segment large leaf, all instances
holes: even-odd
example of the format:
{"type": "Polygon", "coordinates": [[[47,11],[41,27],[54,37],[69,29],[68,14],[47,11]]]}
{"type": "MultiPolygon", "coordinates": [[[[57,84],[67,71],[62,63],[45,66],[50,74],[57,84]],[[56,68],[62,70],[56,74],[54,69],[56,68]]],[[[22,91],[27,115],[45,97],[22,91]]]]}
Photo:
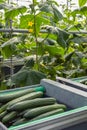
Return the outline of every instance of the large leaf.
{"type": "Polygon", "coordinates": [[[24,29],[28,28],[28,24],[29,22],[33,22],[34,16],[29,14],[25,14],[27,15],[22,15],[20,18],[20,28],[24,28],[24,29]]]}
{"type": "Polygon", "coordinates": [[[68,54],[64,56],[65,58],[66,63],[68,60],[69,62],[74,53],[74,52],[75,51],[71,52],[68,54]]]}
{"type": "Polygon", "coordinates": [[[26,80],[28,73],[28,72],[25,68],[24,70],[20,70],[20,71],[14,74],[13,75],[11,79],[8,79],[7,84],[7,86],[14,85],[25,85],[23,84],[27,81],[26,80]]]}
{"type": "Polygon", "coordinates": [[[46,75],[38,71],[32,70],[30,70],[25,67],[18,72],[13,75],[11,79],[8,80],[7,84],[8,86],[12,84],[18,86],[25,86],[30,85],[39,84],[41,79],[46,78],[46,75]]]}
{"type": "Polygon", "coordinates": [[[28,76],[26,80],[25,85],[29,85],[40,84],[41,79],[46,78],[46,75],[38,71],[32,70],[31,69],[28,73],[28,76]]]}
{"type": "Polygon", "coordinates": [[[56,41],[50,38],[48,38],[43,42],[46,44],[51,45],[55,45],[56,41]]]}
{"type": "Polygon", "coordinates": [[[64,55],[64,49],[63,48],[58,46],[55,46],[51,45],[53,46],[49,45],[45,45],[45,51],[46,51],[51,55],[53,56],[58,55],[64,55]]]}
{"type": "Polygon", "coordinates": [[[72,39],[70,40],[74,42],[75,43],[79,43],[77,44],[83,43],[87,43],[87,37],[83,36],[81,36],[74,34],[72,39]]]}
{"type": "Polygon", "coordinates": [[[37,36],[40,31],[40,28],[42,24],[46,24],[46,25],[50,23],[49,19],[47,19],[44,17],[43,16],[44,13],[40,12],[42,13],[39,13],[36,17],[36,32],[37,36]]]}
{"type": "Polygon", "coordinates": [[[76,14],[79,14],[87,16],[87,6],[84,6],[79,9],[74,9],[76,10],[72,11],[72,14],[75,18],[76,14]]]}
{"type": "Polygon", "coordinates": [[[22,6],[18,7],[14,7],[10,9],[7,11],[6,10],[5,17],[8,21],[8,19],[13,19],[14,17],[19,15],[20,14],[24,14],[22,13],[26,12],[27,8],[25,6],[22,6]]]}
{"type": "Polygon", "coordinates": [[[9,58],[11,56],[16,53],[16,43],[19,43],[19,39],[15,37],[6,42],[1,45],[2,53],[2,54],[5,58],[9,58]]]}
{"type": "Polygon", "coordinates": [[[4,0],[0,0],[0,3],[5,2],[4,0]]]}
{"type": "Polygon", "coordinates": [[[68,43],[68,39],[70,34],[65,31],[58,29],[58,36],[57,40],[58,44],[64,48],[66,48],[68,44],[67,41],[68,43]]]}
{"type": "Polygon", "coordinates": [[[42,11],[47,13],[51,12],[50,13],[52,12],[52,8],[46,3],[42,4],[44,3],[40,3],[39,6],[40,11],[42,11]]]}
{"type": "Polygon", "coordinates": [[[63,18],[63,16],[55,5],[52,5],[54,16],[54,21],[57,22],[63,18]]]}
{"type": "Polygon", "coordinates": [[[79,1],[79,5],[80,7],[85,5],[87,1],[87,0],[77,0],[79,1]]]}
{"type": "Polygon", "coordinates": [[[80,9],[81,13],[82,14],[86,16],[87,16],[87,6],[85,6],[80,9]]]}

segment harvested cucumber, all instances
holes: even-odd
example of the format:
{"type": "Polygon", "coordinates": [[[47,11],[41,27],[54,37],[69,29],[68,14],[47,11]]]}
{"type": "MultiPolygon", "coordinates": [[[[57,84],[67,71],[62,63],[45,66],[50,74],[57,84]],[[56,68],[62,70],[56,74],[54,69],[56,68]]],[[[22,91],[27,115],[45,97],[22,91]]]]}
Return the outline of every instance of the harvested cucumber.
{"type": "Polygon", "coordinates": [[[7,103],[3,105],[2,106],[0,109],[0,114],[5,111],[8,105],[8,103],[7,103]]]}
{"type": "Polygon", "coordinates": [[[21,119],[20,119],[13,123],[12,126],[16,126],[21,124],[29,122],[30,121],[24,118],[23,118],[21,119]]]}
{"type": "Polygon", "coordinates": [[[28,94],[32,92],[35,92],[40,91],[45,92],[45,88],[41,86],[42,87],[31,88],[23,90],[21,90],[11,93],[5,94],[1,94],[0,97],[0,102],[7,102],[19,97],[24,96],[22,95],[28,94]]]}
{"type": "Polygon", "coordinates": [[[1,113],[0,116],[0,120],[2,120],[2,119],[7,113],[7,111],[5,111],[1,113]]]}
{"type": "Polygon", "coordinates": [[[9,123],[9,121],[13,121],[11,120],[15,119],[16,115],[17,117],[17,112],[13,111],[7,114],[7,115],[3,117],[2,122],[5,123],[9,123]]]}
{"type": "Polygon", "coordinates": [[[4,105],[0,108],[0,113],[1,113],[7,109],[8,108],[10,108],[8,107],[18,102],[26,100],[30,100],[36,98],[42,97],[43,96],[43,92],[33,92],[31,93],[30,93],[15,99],[11,101],[10,101],[4,105]]]}
{"type": "Polygon", "coordinates": [[[34,108],[31,110],[29,110],[29,111],[25,113],[23,117],[26,118],[32,119],[33,118],[40,115],[41,114],[45,113],[46,112],[47,112],[58,109],[63,108],[61,109],[66,109],[66,106],[62,104],[52,104],[54,105],[49,105],[41,107],[34,108]]]}
{"type": "Polygon", "coordinates": [[[50,105],[55,103],[56,101],[56,99],[54,98],[35,98],[37,99],[23,101],[21,102],[19,102],[7,108],[7,110],[11,111],[15,110],[16,111],[20,111],[30,108],[34,108],[40,106],[50,105]]]}
{"type": "Polygon", "coordinates": [[[43,118],[57,114],[64,112],[64,109],[60,108],[62,109],[51,110],[53,111],[47,112],[36,117],[31,120],[31,121],[43,118]]]}
{"type": "Polygon", "coordinates": [[[15,104],[16,103],[26,100],[29,100],[41,97],[43,96],[43,92],[33,92],[31,93],[30,93],[15,99],[9,102],[8,101],[8,105],[7,109],[8,111],[10,106],[15,104]]]}

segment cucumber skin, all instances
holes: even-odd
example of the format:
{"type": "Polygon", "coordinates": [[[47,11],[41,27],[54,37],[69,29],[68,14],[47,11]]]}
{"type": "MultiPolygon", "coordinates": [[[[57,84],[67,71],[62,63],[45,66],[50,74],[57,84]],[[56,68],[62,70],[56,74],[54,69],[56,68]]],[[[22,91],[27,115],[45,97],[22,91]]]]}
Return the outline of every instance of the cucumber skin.
{"type": "Polygon", "coordinates": [[[65,105],[61,104],[56,104],[52,105],[48,105],[43,107],[32,108],[34,109],[30,110],[26,113],[25,113],[23,117],[26,118],[31,119],[37,116],[39,116],[39,115],[44,113],[50,111],[57,109],[61,109],[60,108],[64,109],[64,107],[67,107],[65,105]]]}
{"type": "Polygon", "coordinates": [[[29,122],[30,121],[25,119],[25,118],[21,118],[23,119],[20,119],[12,124],[12,126],[16,126],[21,124],[29,122]]]}
{"type": "Polygon", "coordinates": [[[31,122],[35,120],[41,119],[46,117],[50,116],[64,112],[64,109],[55,109],[57,110],[53,110],[49,112],[44,113],[46,114],[42,114],[38,116],[35,116],[37,117],[30,119],[32,120],[28,120],[24,118],[20,119],[12,124],[12,126],[16,126],[24,123],[31,122]]]}
{"type": "Polygon", "coordinates": [[[36,87],[34,88],[30,88],[26,90],[25,88],[25,90],[21,90],[8,94],[1,94],[0,97],[0,101],[1,103],[5,103],[17,98],[29,93],[36,92],[40,91],[45,92],[45,88],[43,87],[36,87]]]}
{"type": "Polygon", "coordinates": [[[0,113],[1,113],[6,110],[8,109],[6,108],[8,108],[12,105],[18,102],[26,100],[30,100],[35,98],[42,97],[43,96],[43,92],[32,92],[32,93],[22,96],[11,101],[10,101],[4,105],[0,108],[0,113]]]}
{"type": "Polygon", "coordinates": [[[11,111],[15,110],[16,111],[22,111],[26,109],[33,108],[46,105],[50,105],[56,103],[56,99],[54,98],[35,98],[37,99],[30,100],[19,102],[7,108],[7,110],[11,111]]]}
{"type": "Polygon", "coordinates": [[[64,112],[64,109],[60,108],[62,109],[51,110],[53,111],[47,112],[45,113],[35,117],[36,118],[31,119],[31,121],[37,120],[43,118],[57,114],[64,112]]]}
{"type": "Polygon", "coordinates": [[[7,115],[3,117],[2,122],[5,123],[10,123],[8,122],[12,120],[17,116],[17,112],[13,111],[7,114],[7,115]]]}
{"type": "Polygon", "coordinates": [[[8,103],[7,111],[8,110],[10,109],[8,108],[16,103],[26,100],[29,100],[41,97],[43,97],[43,92],[32,92],[32,93],[22,96],[13,100],[9,102],[8,103]]]}
{"type": "Polygon", "coordinates": [[[0,114],[5,111],[8,105],[8,103],[4,104],[0,109],[0,114]]]}
{"type": "Polygon", "coordinates": [[[7,113],[7,111],[3,111],[0,115],[0,120],[2,120],[2,119],[7,113]]]}

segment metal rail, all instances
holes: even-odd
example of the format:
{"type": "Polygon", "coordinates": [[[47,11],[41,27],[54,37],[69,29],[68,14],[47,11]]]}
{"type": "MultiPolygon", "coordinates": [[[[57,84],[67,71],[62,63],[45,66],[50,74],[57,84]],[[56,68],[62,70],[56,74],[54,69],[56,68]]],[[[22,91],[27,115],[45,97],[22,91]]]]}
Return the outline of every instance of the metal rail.
{"type": "Polygon", "coordinates": [[[15,32],[22,33],[29,33],[29,30],[27,29],[0,29],[0,32],[10,32],[8,33],[12,32],[11,33],[15,32]]]}
{"type": "MultiPolygon", "coordinates": [[[[0,29],[0,32],[10,32],[8,33],[12,32],[11,33],[17,32],[15,33],[29,33],[29,30],[27,29],[0,29]]],[[[76,34],[87,34],[87,31],[69,31],[69,33],[76,34]]],[[[42,32],[42,31],[41,30],[41,32],[42,32]]]]}

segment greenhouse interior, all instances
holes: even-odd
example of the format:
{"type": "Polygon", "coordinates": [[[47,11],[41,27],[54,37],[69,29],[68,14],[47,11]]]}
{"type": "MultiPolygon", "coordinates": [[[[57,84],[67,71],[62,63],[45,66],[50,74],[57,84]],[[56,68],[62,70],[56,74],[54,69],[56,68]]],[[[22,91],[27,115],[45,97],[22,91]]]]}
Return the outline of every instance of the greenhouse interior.
{"type": "Polygon", "coordinates": [[[0,130],[63,130],[87,130],[87,0],[0,0],[0,130]]]}

